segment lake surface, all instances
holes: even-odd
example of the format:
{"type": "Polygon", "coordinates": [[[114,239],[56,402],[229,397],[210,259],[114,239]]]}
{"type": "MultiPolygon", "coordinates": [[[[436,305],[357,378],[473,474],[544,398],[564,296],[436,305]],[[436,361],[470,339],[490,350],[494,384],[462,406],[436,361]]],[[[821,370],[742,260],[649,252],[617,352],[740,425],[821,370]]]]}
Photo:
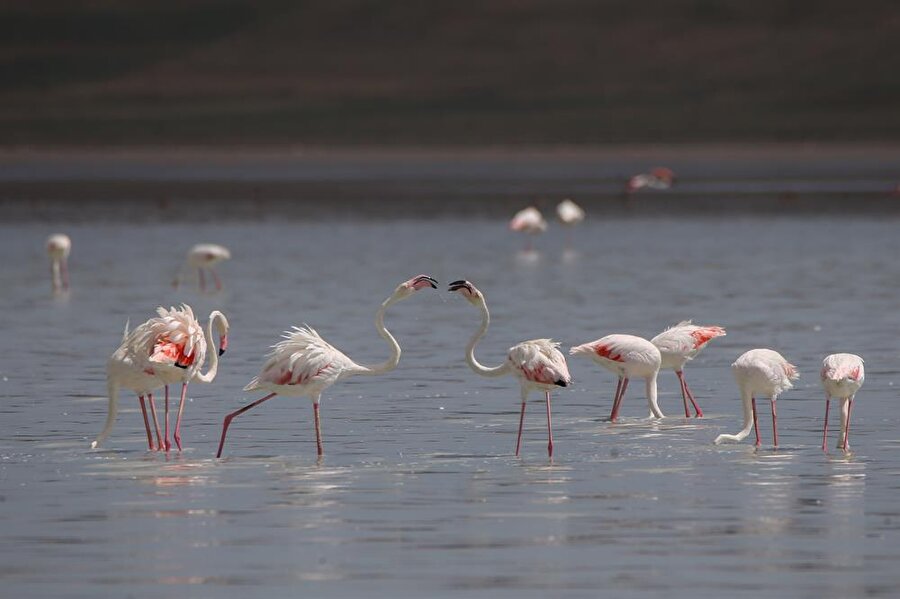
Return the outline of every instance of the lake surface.
{"type": "Polygon", "coordinates": [[[577,230],[573,252],[566,252],[558,225],[537,241],[538,253],[525,255],[501,219],[332,220],[123,224],[51,223],[0,224],[0,350],[0,527],[0,575],[6,596],[129,597],[348,597],[353,596],[630,597],[894,597],[900,584],[900,437],[898,433],[900,221],[834,218],[593,218],[577,230]],[[554,394],[555,457],[547,460],[545,416],[537,394],[529,405],[522,458],[513,457],[520,394],[513,378],[481,379],[463,361],[464,346],[479,322],[477,310],[445,289],[447,281],[469,278],[485,293],[494,319],[477,352],[483,364],[499,364],[507,347],[524,339],[551,336],[567,347],[618,331],[649,336],[684,318],[727,327],[729,336],[716,340],[684,371],[707,418],[685,420],[674,374],[660,375],[660,404],[668,418],[650,422],[639,380],[630,387],[619,424],[608,423],[615,378],[586,360],[569,360],[576,385],[554,394]],[[102,449],[88,449],[106,414],[105,365],[127,320],[139,324],[158,306],[185,301],[203,314],[221,308],[231,320],[230,346],[213,385],[191,384],[183,431],[184,453],[148,453],[137,399],[123,392],[117,427],[102,449]],[[405,350],[399,368],[386,376],[346,380],[326,391],[322,406],[325,458],[317,462],[310,401],[278,397],[233,421],[222,460],[213,459],[224,414],[260,396],[241,392],[283,329],[306,322],[358,362],[380,362],[388,350],[371,325],[375,310],[396,285],[419,272],[433,275],[443,284],[393,307],[385,320],[405,350]],[[740,429],[740,404],[729,366],[740,353],[757,346],[777,349],[799,367],[803,378],[779,400],[780,448],[773,450],[766,401],[761,404],[763,447],[711,444],[716,435],[740,429]],[[837,415],[833,409],[828,454],[819,449],[824,405],[818,374],[823,356],[842,350],[863,355],[869,376],[854,408],[850,455],[837,451],[837,415]],[[226,290],[206,295],[187,285],[177,292],[167,285],[187,246],[206,241],[229,245],[234,258],[220,268],[226,290]],[[42,241],[58,229],[73,237],[69,296],[52,297],[42,241]]]}

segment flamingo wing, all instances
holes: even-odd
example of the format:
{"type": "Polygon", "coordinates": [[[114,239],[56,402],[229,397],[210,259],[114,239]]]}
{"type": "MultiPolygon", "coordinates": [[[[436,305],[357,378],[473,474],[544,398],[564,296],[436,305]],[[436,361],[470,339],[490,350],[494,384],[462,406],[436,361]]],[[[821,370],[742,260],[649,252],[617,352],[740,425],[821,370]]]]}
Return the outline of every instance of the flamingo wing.
{"type": "Polygon", "coordinates": [[[712,325],[695,325],[688,319],[679,323],[667,329],[655,337],[650,341],[663,353],[679,355],[692,360],[711,340],[717,337],[727,335],[723,327],[712,325]]]}
{"type": "Polygon", "coordinates": [[[646,340],[636,336],[620,334],[612,334],[591,342],[574,347],[570,350],[570,354],[587,354],[601,361],[607,361],[621,363],[640,363],[653,364],[659,361],[658,351],[654,345],[646,340]]]}
{"type": "Polygon", "coordinates": [[[328,343],[311,327],[296,327],[284,333],[283,340],[274,345],[259,375],[252,380],[243,390],[250,391],[264,385],[301,385],[317,382],[335,381],[342,374],[360,369],[351,359],[328,343]]]}
{"type": "Polygon", "coordinates": [[[509,349],[508,357],[513,366],[521,372],[525,379],[531,382],[548,385],[568,386],[572,381],[564,355],[558,349],[560,343],[547,339],[536,339],[517,344],[509,349]]]}

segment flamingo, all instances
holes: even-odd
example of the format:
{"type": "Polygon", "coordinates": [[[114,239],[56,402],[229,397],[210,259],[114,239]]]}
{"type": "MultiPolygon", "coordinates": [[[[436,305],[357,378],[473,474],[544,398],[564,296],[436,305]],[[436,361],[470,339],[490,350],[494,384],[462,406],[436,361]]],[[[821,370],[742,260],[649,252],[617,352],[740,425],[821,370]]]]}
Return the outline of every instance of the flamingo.
{"type": "Polygon", "coordinates": [[[176,445],[180,451],[180,426],[185,402],[187,381],[211,383],[217,375],[218,359],[227,349],[229,324],[225,315],[215,309],[210,313],[205,339],[199,323],[194,319],[191,307],[183,304],[181,310],[157,308],[158,316],[149,319],[128,333],[127,328],[120,346],[109,359],[107,366],[107,382],[109,402],[107,418],[104,428],[90,446],[96,449],[109,435],[116,420],[119,390],[123,387],[133,390],[139,397],[150,449],[154,449],[143,396],[148,396],[158,443],[156,449],[168,451],[170,447],[168,436],[168,384],[182,382],[182,393],[174,436],[176,445]],[[160,431],[152,391],[165,386],[165,439],[160,431]],[[219,335],[218,352],[212,352],[206,374],[199,371],[206,358],[207,341],[212,346],[214,324],[219,335]]]}
{"type": "Polygon", "coordinates": [[[862,386],[865,379],[864,363],[862,358],[853,354],[840,353],[828,355],[824,360],[821,375],[821,379],[826,395],[826,409],[823,430],[823,437],[822,450],[826,451],[829,404],[832,397],[841,398],[841,430],[839,439],[838,448],[845,450],[849,449],[849,434],[850,416],[855,395],[862,386]]]}
{"type": "Polygon", "coordinates": [[[490,321],[490,315],[483,294],[468,281],[458,280],[450,284],[449,292],[458,292],[469,302],[480,309],[482,313],[482,324],[470,340],[466,349],[466,359],[468,364],[477,374],[487,377],[494,377],[512,374],[519,379],[521,390],[521,408],[515,454],[519,456],[527,398],[532,389],[545,392],[548,433],[548,454],[552,459],[553,451],[553,443],[551,409],[551,391],[556,387],[568,387],[572,382],[564,355],[558,350],[559,344],[549,339],[538,339],[525,341],[515,345],[508,350],[507,358],[500,366],[488,367],[479,364],[474,355],[475,346],[487,331],[490,321]]]}
{"type": "Polygon", "coordinates": [[[532,236],[538,234],[542,233],[547,229],[547,224],[544,218],[540,212],[536,207],[530,206],[518,212],[509,223],[509,227],[512,231],[527,233],[525,251],[532,251],[532,236]]]}
{"type": "Polygon", "coordinates": [[[648,173],[642,173],[632,176],[629,180],[626,186],[626,195],[630,195],[643,188],[662,190],[666,190],[672,187],[675,181],[675,174],[671,169],[663,167],[658,167],[653,169],[648,173]]]}
{"type": "Polygon", "coordinates": [[[782,392],[793,388],[792,381],[799,379],[799,374],[795,366],[790,363],[778,352],[768,349],[755,349],[742,354],[732,365],[732,370],[740,391],[743,406],[744,428],[737,434],[720,434],[714,441],[716,445],[726,441],[740,442],[748,436],[751,428],[755,429],[757,447],[761,445],[755,399],[756,394],[767,395],[770,399],[773,427],[773,445],[778,447],[776,402],[777,398],[782,392]]]}
{"type": "Polygon", "coordinates": [[[723,327],[712,325],[693,325],[691,320],[679,322],[650,340],[659,349],[662,359],[661,368],[673,369],[680,382],[686,419],[691,416],[687,404],[689,398],[694,408],[696,417],[701,418],[703,414],[687,384],[683,374],[683,369],[687,362],[696,357],[709,341],[717,337],[727,335],[723,327]]]}
{"type": "Polygon", "coordinates": [[[565,199],[558,204],[556,209],[558,218],[563,225],[566,225],[566,246],[571,245],[571,228],[581,223],[585,219],[585,214],[584,210],[570,199],[565,199]]]}
{"type": "Polygon", "coordinates": [[[359,365],[323,339],[315,330],[307,326],[297,327],[283,333],[283,340],[274,345],[260,373],[245,386],[244,391],[267,390],[267,395],[225,416],[216,458],[221,457],[228,428],[235,417],[279,395],[294,397],[306,396],[312,400],[313,406],[318,457],[323,455],[319,408],[322,392],[339,380],[355,375],[374,375],[386,373],[396,368],[401,357],[401,349],[397,341],[385,327],[384,318],[387,309],[395,303],[408,298],[418,291],[429,287],[436,289],[437,281],[430,276],[420,275],[400,284],[381,305],[376,314],[375,325],[378,334],[390,344],[391,354],[385,362],[371,366],[359,365]]]}
{"type": "Polygon", "coordinates": [[[176,289],[179,285],[182,273],[187,269],[196,269],[198,273],[200,291],[205,291],[205,284],[204,269],[208,270],[213,278],[216,289],[221,291],[222,287],[221,281],[213,266],[231,258],[230,251],[225,247],[217,244],[203,243],[195,245],[188,251],[185,262],[179,269],[172,284],[176,289]]]}
{"type": "Polygon", "coordinates": [[[67,262],[71,249],[71,240],[66,234],[55,234],[48,237],[46,241],[46,250],[51,262],[52,285],[53,291],[69,290],[69,279],[67,262]]]}
{"type": "Polygon", "coordinates": [[[587,355],[602,367],[614,373],[619,377],[610,418],[611,423],[617,421],[619,412],[630,378],[637,377],[646,379],[646,393],[651,417],[660,418],[665,417],[658,406],[657,395],[657,379],[662,360],[660,352],[654,344],[640,337],[624,334],[611,334],[591,342],[572,347],[569,353],[573,355],[587,355]]]}

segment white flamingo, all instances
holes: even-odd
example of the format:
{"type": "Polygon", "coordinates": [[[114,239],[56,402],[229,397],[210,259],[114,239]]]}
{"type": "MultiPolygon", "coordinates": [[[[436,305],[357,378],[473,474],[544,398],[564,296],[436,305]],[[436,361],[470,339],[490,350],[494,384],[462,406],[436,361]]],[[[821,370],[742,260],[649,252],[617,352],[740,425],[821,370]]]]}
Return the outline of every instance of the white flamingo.
{"type": "Polygon", "coordinates": [[[778,352],[768,349],[755,349],[742,354],[732,365],[733,374],[739,387],[743,409],[744,428],[737,434],[720,434],[715,440],[715,445],[727,441],[740,442],[749,435],[751,428],[755,430],[757,447],[761,444],[755,399],[756,395],[769,396],[771,405],[773,428],[773,445],[778,446],[776,400],[781,393],[794,387],[792,382],[800,377],[795,366],[790,363],[778,352]]]}
{"type": "Polygon", "coordinates": [[[217,290],[222,290],[221,280],[213,267],[220,262],[231,258],[230,251],[222,245],[207,243],[195,244],[188,252],[185,261],[176,274],[173,285],[176,289],[179,285],[181,277],[185,270],[197,270],[200,290],[205,291],[205,281],[204,270],[208,270],[212,277],[217,290]]]}
{"type": "Polygon", "coordinates": [[[849,432],[851,411],[855,395],[862,386],[865,379],[865,372],[863,359],[857,355],[845,353],[830,354],[824,359],[821,374],[821,379],[826,395],[826,409],[823,430],[823,437],[822,448],[824,452],[827,447],[827,434],[830,399],[834,397],[841,400],[841,424],[838,448],[845,450],[849,450],[849,432]]]}
{"type": "Polygon", "coordinates": [[[522,342],[510,348],[505,361],[498,366],[488,367],[481,365],[474,356],[474,348],[489,328],[490,316],[483,294],[468,281],[459,280],[450,284],[449,291],[458,292],[473,305],[482,311],[482,324],[470,340],[466,350],[466,360],[471,369],[480,375],[487,377],[494,377],[512,374],[518,378],[521,389],[521,408],[515,455],[519,456],[527,398],[530,391],[536,390],[545,392],[548,433],[548,455],[552,458],[553,450],[552,421],[551,414],[551,391],[556,387],[568,387],[572,382],[564,355],[558,349],[559,344],[549,339],[538,339],[522,342]]]}
{"type": "Polygon", "coordinates": [[[648,417],[663,418],[664,416],[658,405],[657,394],[657,380],[661,362],[661,354],[655,345],[643,338],[625,334],[611,334],[594,341],[570,348],[570,355],[587,355],[597,364],[619,376],[610,419],[611,423],[617,421],[620,408],[630,379],[634,377],[644,378],[646,382],[646,394],[650,413],[648,417]]]}
{"type": "Polygon", "coordinates": [[[687,403],[689,399],[694,408],[696,417],[703,417],[703,413],[688,386],[684,377],[683,370],[686,363],[696,357],[709,341],[717,337],[727,335],[723,327],[712,325],[693,325],[691,320],[679,322],[650,340],[659,350],[662,358],[661,369],[672,369],[679,379],[686,418],[691,417],[687,403]]]}
{"type": "Polygon", "coordinates": [[[55,234],[48,237],[46,241],[46,250],[51,262],[52,287],[54,291],[69,290],[68,258],[71,250],[71,240],[66,234],[55,234]]]}
{"type": "Polygon", "coordinates": [[[381,305],[376,314],[375,325],[378,334],[390,344],[391,354],[385,362],[371,366],[359,365],[319,336],[316,331],[308,327],[296,327],[284,333],[283,340],[274,345],[260,373],[245,387],[244,391],[267,390],[267,395],[225,416],[217,456],[221,458],[228,428],[235,417],[278,395],[294,397],[308,396],[313,403],[317,450],[319,456],[323,455],[319,410],[319,405],[323,391],[338,381],[353,375],[374,375],[386,373],[396,368],[401,357],[401,349],[397,341],[385,327],[384,318],[387,308],[399,301],[406,299],[419,290],[430,287],[436,289],[437,280],[425,275],[419,275],[399,285],[395,290],[381,305]]]}
{"type": "Polygon", "coordinates": [[[558,218],[561,223],[566,226],[566,245],[568,248],[571,244],[571,231],[573,227],[583,222],[585,215],[584,210],[570,199],[565,199],[558,204],[556,209],[558,218]]]}
{"type": "Polygon", "coordinates": [[[653,169],[648,173],[640,173],[630,178],[626,186],[626,194],[630,195],[643,188],[662,190],[666,190],[672,187],[675,181],[675,174],[671,169],[663,167],[658,167],[653,169]]]}
{"type": "Polygon", "coordinates": [[[116,420],[119,390],[123,387],[135,391],[140,401],[150,450],[154,449],[143,396],[148,396],[158,443],[156,449],[168,451],[168,384],[182,382],[182,396],[174,435],[177,447],[181,450],[180,435],[180,424],[183,412],[187,381],[211,383],[217,375],[218,357],[226,352],[229,324],[224,314],[218,311],[210,312],[206,339],[189,306],[183,305],[181,310],[157,308],[158,316],[147,320],[129,333],[127,328],[121,344],[107,362],[108,412],[104,428],[90,446],[97,447],[109,436],[116,420]],[[165,386],[165,436],[160,432],[152,391],[165,386]],[[206,374],[199,372],[206,358],[207,343],[213,344],[214,325],[219,335],[219,351],[212,353],[206,374]]]}
{"type": "Polygon", "coordinates": [[[515,214],[508,225],[510,229],[517,232],[521,232],[526,234],[526,242],[525,251],[532,251],[532,236],[542,233],[547,229],[547,224],[544,218],[540,212],[536,207],[531,206],[524,209],[515,214]]]}

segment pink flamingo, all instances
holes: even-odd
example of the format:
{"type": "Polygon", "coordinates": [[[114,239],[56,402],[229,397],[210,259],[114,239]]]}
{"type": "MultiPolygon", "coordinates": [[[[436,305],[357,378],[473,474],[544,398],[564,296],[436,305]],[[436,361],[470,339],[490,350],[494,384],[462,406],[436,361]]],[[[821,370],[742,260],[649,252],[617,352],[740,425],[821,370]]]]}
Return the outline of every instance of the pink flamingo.
{"type": "Polygon", "coordinates": [[[496,377],[511,374],[518,378],[521,389],[521,408],[515,455],[519,456],[527,398],[532,389],[545,392],[548,433],[548,454],[552,459],[553,451],[553,443],[551,409],[551,391],[556,387],[568,387],[572,381],[565,358],[558,348],[559,344],[549,339],[536,339],[519,343],[508,350],[507,359],[500,365],[493,367],[485,367],[477,361],[474,355],[475,346],[487,331],[490,323],[490,315],[483,294],[468,281],[458,280],[450,284],[449,291],[459,293],[470,303],[480,309],[482,316],[482,324],[470,340],[466,349],[466,360],[471,369],[481,376],[496,377]]]}
{"type": "Polygon", "coordinates": [[[228,428],[235,417],[279,395],[295,397],[307,396],[313,403],[317,451],[318,456],[323,456],[323,448],[320,423],[319,406],[322,392],[341,379],[354,375],[375,375],[388,372],[396,368],[400,359],[401,349],[397,341],[384,326],[384,318],[387,308],[397,302],[408,298],[419,290],[430,287],[436,289],[437,281],[430,276],[420,275],[399,285],[395,290],[381,305],[376,314],[375,325],[379,335],[390,344],[391,355],[384,363],[372,366],[359,365],[319,336],[316,331],[308,327],[296,327],[284,333],[282,341],[274,345],[259,375],[250,381],[244,391],[260,390],[270,392],[263,397],[225,416],[217,456],[221,458],[228,428]]]}
{"type": "Polygon", "coordinates": [[[188,252],[185,262],[176,274],[172,284],[176,289],[179,285],[182,273],[188,269],[197,269],[200,290],[205,292],[205,283],[204,270],[208,270],[212,277],[217,290],[222,290],[221,280],[213,267],[220,262],[231,258],[230,251],[222,245],[207,243],[195,244],[188,252]]]}
{"type": "Polygon", "coordinates": [[[64,291],[69,289],[69,279],[67,262],[71,249],[71,240],[66,234],[53,234],[46,241],[46,250],[51,262],[52,286],[54,292],[64,291]]]}
{"type": "Polygon", "coordinates": [[[865,372],[863,359],[857,355],[845,353],[830,354],[824,359],[821,374],[821,379],[826,395],[826,409],[823,430],[822,450],[826,451],[829,406],[831,397],[835,397],[841,400],[841,430],[839,439],[838,448],[847,451],[849,447],[849,438],[850,416],[855,395],[862,386],[865,379],[865,372]]]}
{"type": "Polygon", "coordinates": [[[532,251],[532,236],[542,233],[547,229],[547,224],[544,218],[538,209],[532,206],[524,209],[518,212],[509,223],[509,228],[514,231],[527,234],[526,241],[525,251],[532,251]]]}
{"type": "Polygon", "coordinates": [[[570,199],[565,199],[557,205],[556,210],[558,219],[566,228],[566,233],[565,244],[567,249],[571,247],[572,228],[584,221],[585,215],[585,211],[577,204],[570,199]]]}
{"type": "Polygon", "coordinates": [[[619,412],[630,378],[637,377],[646,379],[646,393],[651,417],[660,418],[665,417],[658,406],[657,395],[657,378],[661,363],[661,354],[655,345],[643,338],[625,334],[611,334],[594,341],[570,348],[570,355],[587,355],[602,367],[614,373],[619,377],[610,418],[611,423],[617,421],[619,412]]]}
{"type": "Polygon", "coordinates": [[[751,428],[755,430],[757,447],[761,445],[755,399],[755,395],[767,395],[770,399],[773,428],[773,445],[778,446],[776,400],[781,393],[794,387],[792,382],[800,377],[795,366],[790,363],[778,352],[768,349],[755,349],[742,354],[732,365],[732,371],[739,387],[743,408],[744,428],[737,434],[720,434],[715,440],[715,445],[727,441],[740,442],[749,435],[751,428]]]}
{"type": "Polygon", "coordinates": [[[630,178],[626,186],[626,195],[630,195],[643,188],[662,190],[666,190],[672,187],[675,182],[675,173],[670,169],[663,167],[658,167],[653,169],[648,173],[640,173],[630,178]]]}
{"type": "Polygon", "coordinates": [[[680,382],[686,419],[690,417],[687,401],[690,400],[694,408],[696,417],[703,417],[702,411],[697,403],[684,378],[683,369],[687,362],[696,357],[709,341],[717,337],[727,335],[723,327],[711,325],[697,326],[689,320],[680,322],[650,340],[659,350],[662,358],[661,369],[673,369],[680,382]]]}

